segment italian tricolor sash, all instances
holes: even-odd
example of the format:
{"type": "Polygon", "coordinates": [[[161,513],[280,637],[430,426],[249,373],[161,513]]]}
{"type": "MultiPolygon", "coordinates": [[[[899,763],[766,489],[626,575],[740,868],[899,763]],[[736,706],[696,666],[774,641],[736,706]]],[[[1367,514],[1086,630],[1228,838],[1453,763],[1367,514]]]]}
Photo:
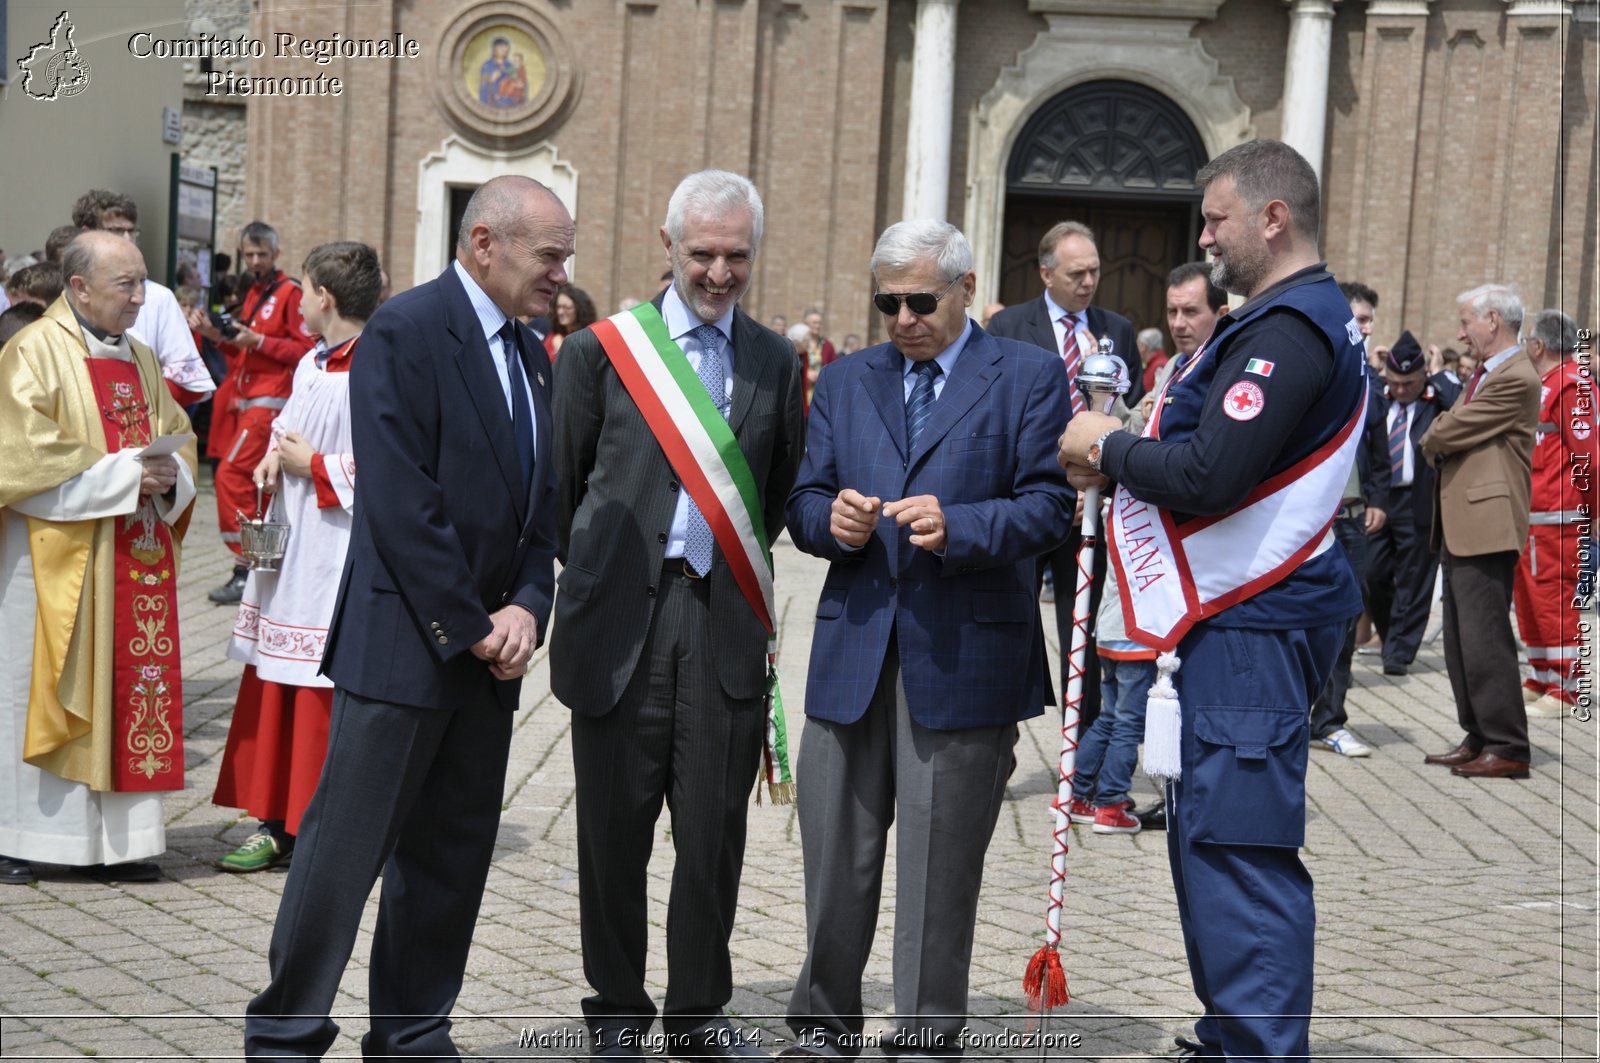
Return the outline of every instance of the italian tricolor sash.
{"type": "MultiPolygon", "coordinates": [[[[1116,568],[1125,620],[1130,637],[1161,650],[1172,651],[1193,625],[1272,586],[1327,545],[1327,533],[1337,513],[1361,437],[1366,407],[1366,388],[1359,406],[1339,431],[1317,451],[1261,484],[1229,513],[1192,519],[1179,527],[1168,512],[1140,501],[1119,484],[1113,496],[1108,533],[1110,559],[1116,568]]],[[[1143,435],[1160,439],[1160,395],[1143,435]]],[[[1204,353],[1166,382],[1161,397],[1198,364],[1204,353]]]]}
{"type": "Polygon", "coordinates": [[[724,420],[654,304],[644,303],[595,323],[591,328],[682,484],[706,520],[736,582],[769,637],[768,721],[764,771],[776,802],[792,790],[781,697],[772,660],[775,653],[775,613],[771,558],[755,479],[729,424],[724,420]]]}

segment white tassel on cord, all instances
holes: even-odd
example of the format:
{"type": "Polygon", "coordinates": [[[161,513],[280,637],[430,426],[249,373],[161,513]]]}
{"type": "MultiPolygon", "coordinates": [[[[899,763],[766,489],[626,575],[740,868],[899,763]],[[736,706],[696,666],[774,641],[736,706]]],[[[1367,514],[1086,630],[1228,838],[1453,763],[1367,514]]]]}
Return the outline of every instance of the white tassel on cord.
{"type": "Polygon", "coordinates": [[[1161,783],[1178,780],[1181,775],[1181,710],[1177,691],[1172,681],[1182,662],[1172,651],[1160,653],[1157,659],[1158,675],[1148,694],[1144,742],[1144,771],[1151,778],[1161,783]]]}

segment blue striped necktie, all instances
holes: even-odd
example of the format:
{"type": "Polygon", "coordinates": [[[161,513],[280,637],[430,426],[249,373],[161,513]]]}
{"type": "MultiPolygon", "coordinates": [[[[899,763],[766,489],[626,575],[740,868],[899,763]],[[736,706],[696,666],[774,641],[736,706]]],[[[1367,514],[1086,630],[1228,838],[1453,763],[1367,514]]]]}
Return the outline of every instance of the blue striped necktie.
{"type": "MultiPolygon", "coordinates": [[[[724,342],[722,332],[713,325],[700,325],[691,332],[699,343],[701,351],[697,376],[725,421],[729,413],[722,351],[724,342]]],[[[691,496],[688,503],[685,537],[684,557],[697,575],[704,576],[709,573],[713,560],[715,540],[707,521],[691,496]]]]}
{"type": "Polygon", "coordinates": [[[1391,460],[1392,481],[1395,486],[1400,486],[1404,468],[1404,460],[1408,422],[1408,414],[1406,405],[1396,407],[1395,420],[1388,434],[1388,447],[1391,460]]]}
{"type": "Polygon", "coordinates": [[[914,451],[921,431],[930,417],[935,400],[934,381],[943,371],[935,360],[915,364],[912,369],[915,378],[906,405],[906,414],[908,454],[914,451]]]}

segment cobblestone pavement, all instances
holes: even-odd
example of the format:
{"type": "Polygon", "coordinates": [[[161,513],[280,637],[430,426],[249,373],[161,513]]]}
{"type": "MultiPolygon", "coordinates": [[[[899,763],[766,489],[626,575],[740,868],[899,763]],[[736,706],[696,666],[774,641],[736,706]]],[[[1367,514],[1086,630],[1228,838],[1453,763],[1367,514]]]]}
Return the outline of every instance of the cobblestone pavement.
{"type": "MultiPolygon", "coordinates": [[[[1439,643],[1429,644],[1409,677],[1385,678],[1373,658],[1357,657],[1352,725],[1376,750],[1362,761],[1311,752],[1306,860],[1318,885],[1317,992],[1312,1051],[1322,1059],[1595,1059],[1597,1043],[1597,723],[1565,719],[1531,721],[1536,763],[1531,781],[1471,782],[1422,764],[1422,753],[1449,748],[1459,739],[1439,643]]],[[[201,495],[180,585],[186,709],[187,789],[169,797],[164,882],[109,887],[48,867],[36,886],[0,888],[0,1053],[10,1058],[223,1059],[240,1055],[243,1006],[266,980],[266,948],[285,877],[280,871],[238,876],[216,871],[211,863],[250,834],[252,823],[210,801],[241,667],[223,657],[232,611],[205,602],[230,564],[216,537],[213,496],[201,495]]],[[[586,1058],[577,1005],[587,990],[579,957],[573,787],[567,711],[550,697],[542,652],[517,719],[500,837],[454,1028],[462,1053],[479,1058],[586,1058]]],[[[1134,1059],[1165,1055],[1198,1009],[1187,979],[1162,834],[1097,836],[1077,828],[1070,853],[1063,955],[1074,1000],[1048,1020],[1051,1058],[1134,1059]]],[[[1022,1012],[1021,972],[1042,938],[1059,727],[1042,718],[1025,725],[1006,805],[988,857],[972,976],[970,1056],[1037,1058],[1037,1049],[1015,1047],[1031,1027],[1022,1012]]],[[[754,807],[734,953],[734,1014],[772,1046],[788,1034],[780,1019],[803,955],[804,907],[794,808],[754,807]]],[[[785,696],[798,722],[820,565],[782,540],[776,548],[785,696]]],[[[334,1010],[343,1029],[332,1055],[358,1059],[374,898],[334,1010]]],[[[652,989],[660,999],[664,966],[661,938],[672,861],[669,825],[662,821],[651,867],[652,989]]],[[[883,912],[867,975],[867,1007],[888,1013],[894,864],[890,859],[883,912]]],[[[1143,806],[1155,793],[1141,777],[1135,795],[1143,806]]]]}

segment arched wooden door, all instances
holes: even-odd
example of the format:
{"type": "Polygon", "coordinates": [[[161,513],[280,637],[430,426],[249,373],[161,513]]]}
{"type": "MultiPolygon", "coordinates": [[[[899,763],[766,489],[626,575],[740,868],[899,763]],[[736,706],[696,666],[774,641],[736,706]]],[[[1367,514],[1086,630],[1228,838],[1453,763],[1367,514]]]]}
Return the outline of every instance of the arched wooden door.
{"type": "Polygon", "coordinates": [[[1078,84],[1054,97],[1033,115],[1017,140],[1008,163],[1000,299],[1009,306],[1036,297],[1042,289],[1037,267],[1038,242],[1051,225],[1064,220],[1078,220],[1094,229],[1102,265],[1102,280],[1095,304],[1129,316],[1137,328],[1164,327],[1165,276],[1174,266],[1203,257],[1197,246],[1200,193],[1192,179],[1208,158],[1196,127],[1173,101],[1148,87],[1117,79],[1078,84]]]}

